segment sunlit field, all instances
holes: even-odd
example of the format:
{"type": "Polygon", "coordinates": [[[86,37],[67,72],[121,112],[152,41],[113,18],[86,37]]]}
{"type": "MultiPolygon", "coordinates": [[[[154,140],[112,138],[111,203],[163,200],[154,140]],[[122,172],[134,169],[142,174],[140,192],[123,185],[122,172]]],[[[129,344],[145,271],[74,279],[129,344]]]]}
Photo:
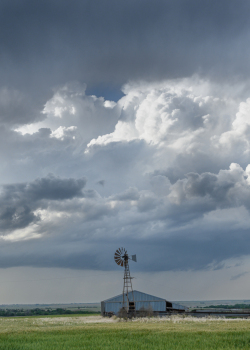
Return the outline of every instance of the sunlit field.
{"type": "Polygon", "coordinates": [[[0,318],[0,349],[37,349],[120,349],[118,350],[127,349],[250,349],[250,319],[197,318],[187,317],[184,318],[176,316],[162,318],[138,319],[131,321],[123,321],[113,318],[103,318],[100,316],[76,316],[72,317],[52,317],[0,318]]]}

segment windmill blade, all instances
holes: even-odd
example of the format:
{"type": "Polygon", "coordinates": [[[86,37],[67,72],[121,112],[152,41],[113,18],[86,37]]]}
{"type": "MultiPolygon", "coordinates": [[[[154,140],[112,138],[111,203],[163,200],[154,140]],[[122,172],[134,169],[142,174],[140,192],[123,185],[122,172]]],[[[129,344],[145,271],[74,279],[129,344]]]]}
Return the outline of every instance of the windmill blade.
{"type": "Polygon", "coordinates": [[[119,260],[115,260],[116,262],[119,266],[123,266],[123,260],[121,259],[117,259],[119,260]]]}

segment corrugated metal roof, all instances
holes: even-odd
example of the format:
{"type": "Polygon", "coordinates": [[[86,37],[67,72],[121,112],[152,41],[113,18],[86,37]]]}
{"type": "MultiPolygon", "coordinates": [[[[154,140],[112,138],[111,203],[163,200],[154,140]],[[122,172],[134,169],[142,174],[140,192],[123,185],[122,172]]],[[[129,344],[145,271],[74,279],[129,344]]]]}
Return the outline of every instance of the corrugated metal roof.
{"type": "MultiPolygon", "coordinates": [[[[161,298],[151,295],[135,290],[133,292],[135,301],[165,301],[165,299],[161,298]]],[[[122,302],[123,300],[123,294],[121,294],[106,300],[103,301],[105,302],[122,302]]],[[[129,292],[128,294],[129,300],[133,300],[132,296],[132,292],[129,292]]]]}
{"type": "Polygon", "coordinates": [[[185,306],[179,304],[173,303],[172,302],[172,307],[173,309],[182,310],[186,310],[189,309],[185,306]]]}

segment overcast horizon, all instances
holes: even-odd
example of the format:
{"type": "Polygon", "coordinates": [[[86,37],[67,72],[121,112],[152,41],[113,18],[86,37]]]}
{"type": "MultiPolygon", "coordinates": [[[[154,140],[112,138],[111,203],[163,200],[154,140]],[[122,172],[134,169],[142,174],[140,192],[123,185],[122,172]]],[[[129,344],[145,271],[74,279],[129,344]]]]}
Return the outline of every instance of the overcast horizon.
{"type": "Polygon", "coordinates": [[[76,0],[0,0],[0,196],[0,304],[95,302],[122,293],[123,269],[114,263],[114,251],[124,246],[130,254],[137,254],[137,263],[130,262],[134,288],[170,300],[204,300],[249,299],[250,287],[250,147],[250,0],[155,0],[100,1],[76,0]]]}

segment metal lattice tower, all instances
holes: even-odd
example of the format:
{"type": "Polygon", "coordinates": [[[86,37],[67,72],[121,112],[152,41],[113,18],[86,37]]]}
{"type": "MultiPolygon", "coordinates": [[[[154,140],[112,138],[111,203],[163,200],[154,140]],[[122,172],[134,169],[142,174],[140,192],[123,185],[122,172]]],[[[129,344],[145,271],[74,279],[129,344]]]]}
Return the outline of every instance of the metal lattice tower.
{"type": "Polygon", "coordinates": [[[126,308],[127,312],[128,312],[133,309],[131,308],[132,306],[134,310],[134,308],[135,303],[133,290],[132,283],[132,278],[134,277],[131,277],[129,268],[128,257],[127,253],[125,253],[124,256],[124,264],[125,268],[124,272],[124,276],[123,295],[123,307],[126,308]],[[131,292],[132,296],[132,300],[129,300],[129,292],[131,292]]]}

